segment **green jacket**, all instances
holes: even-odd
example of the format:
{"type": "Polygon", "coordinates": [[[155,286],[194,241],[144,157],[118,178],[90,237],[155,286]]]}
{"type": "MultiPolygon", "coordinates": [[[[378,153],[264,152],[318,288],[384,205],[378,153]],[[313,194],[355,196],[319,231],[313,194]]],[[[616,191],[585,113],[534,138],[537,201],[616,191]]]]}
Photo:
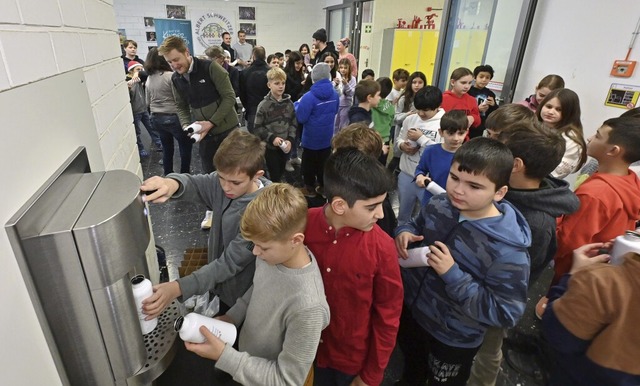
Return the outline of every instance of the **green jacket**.
{"type": "Polygon", "coordinates": [[[172,84],[174,96],[178,107],[178,114],[182,127],[188,126],[194,121],[209,121],[214,125],[209,134],[219,134],[225,132],[239,125],[235,104],[235,93],[230,82],[228,72],[217,63],[193,57],[193,68],[188,80],[182,75],[174,73],[172,77],[172,84]]]}

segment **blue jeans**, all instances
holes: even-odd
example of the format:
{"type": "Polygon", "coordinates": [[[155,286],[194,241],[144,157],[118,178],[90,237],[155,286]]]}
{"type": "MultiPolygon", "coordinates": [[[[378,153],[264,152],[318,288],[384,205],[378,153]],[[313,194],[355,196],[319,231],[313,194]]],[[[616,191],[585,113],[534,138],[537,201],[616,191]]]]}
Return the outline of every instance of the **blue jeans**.
{"type": "Polygon", "coordinates": [[[146,111],[139,113],[134,113],[133,115],[134,121],[133,121],[136,132],[136,138],[137,144],[139,151],[144,149],[140,136],[140,130],[139,123],[142,123],[145,127],[154,143],[159,146],[161,145],[161,141],[159,136],[157,132],[155,131],[150,119],[149,113],[146,111]]]}
{"type": "Polygon", "coordinates": [[[193,144],[185,131],[183,131],[177,114],[152,113],[151,117],[151,121],[158,134],[163,148],[163,160],[164,176],[173,172],[174,137],[178,142],[181,163],[180,164],[180,173],[190,173],[190,167],[193,144]]]}
{"type": "Polygon", "coordinates": [[[414,177],[409,175],[406,173],[401,171],[398,176],[398,194],[399,202],[398,225],[402,225],[411,220],[416,203],[420,204],[426,190],[417,186],[413,180],[414,177]]]}

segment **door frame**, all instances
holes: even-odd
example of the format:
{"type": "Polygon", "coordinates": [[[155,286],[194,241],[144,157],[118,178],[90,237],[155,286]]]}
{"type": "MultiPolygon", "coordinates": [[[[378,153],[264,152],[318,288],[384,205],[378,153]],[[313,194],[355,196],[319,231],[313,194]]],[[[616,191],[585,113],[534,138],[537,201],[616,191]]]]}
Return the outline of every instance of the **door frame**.
{"type": "MultiPolygon", "coordinates": [[[[517,83],[520,72],[538,1],[539,0],[523,0],[521,9],[510,56],[508,62],[501,95],[502,103],[511,103],[517,83]]],[[[441,24],[433,78],[433,84],[441,88],[442,92],[448,89],[449,74],[442,74],[443,66],[450,61],[451,55],[451,44],[446,44],[452,42],[455,36],[458,6],[462,0],[449,0],[444,3],[442,15],[442,19],[447,21],[441,24]]],[[[484,54],[486,57],[486,49],[491,33],[489,31],[484,54]]]]}

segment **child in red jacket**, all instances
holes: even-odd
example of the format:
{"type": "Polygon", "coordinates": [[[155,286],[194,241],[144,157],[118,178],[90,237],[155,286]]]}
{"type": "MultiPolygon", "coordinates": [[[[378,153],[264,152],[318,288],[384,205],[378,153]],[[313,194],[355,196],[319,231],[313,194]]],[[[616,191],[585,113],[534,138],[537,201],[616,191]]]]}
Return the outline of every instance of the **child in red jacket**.
{"type": "Polygon", "coordinates": [[[467,68],[462,67],[454,70],[451,75],[450,82],[451,89],[443,93],[443,100],[441,106],[445,112],[453,110],[463,110],[466,112],[470,130],[480,126],[481,120],[476,99],[469,95],[468,92],[471,87],[473,77],[473,73],[467,68]]]}

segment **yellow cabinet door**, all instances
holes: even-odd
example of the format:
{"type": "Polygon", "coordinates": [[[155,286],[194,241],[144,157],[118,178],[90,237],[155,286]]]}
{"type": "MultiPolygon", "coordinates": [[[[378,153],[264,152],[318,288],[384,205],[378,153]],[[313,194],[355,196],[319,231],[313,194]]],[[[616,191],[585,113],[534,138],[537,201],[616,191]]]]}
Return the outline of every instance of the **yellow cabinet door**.
{"type": "Polygon", "coordinates": [[[399,68],[403,68],[411,73],[417,71],[417,67],[420,45],[421,31],[415,30],[396,30],[394,34],[393,53],[391,67],[391,72],[399,68]]]}
{"type": "Polygon", "coordinates": [[[432,84],[437,48],[438,45],[439,31],[432,30],[422,31],[422,39],[419,56],[419,64],[418,66],[419,70],[425,74],[427,78],[428,84],[432,84]]]}

